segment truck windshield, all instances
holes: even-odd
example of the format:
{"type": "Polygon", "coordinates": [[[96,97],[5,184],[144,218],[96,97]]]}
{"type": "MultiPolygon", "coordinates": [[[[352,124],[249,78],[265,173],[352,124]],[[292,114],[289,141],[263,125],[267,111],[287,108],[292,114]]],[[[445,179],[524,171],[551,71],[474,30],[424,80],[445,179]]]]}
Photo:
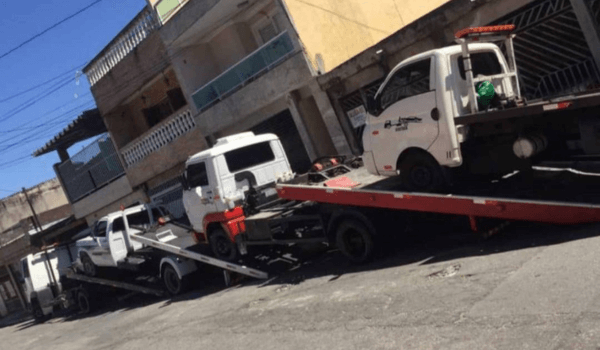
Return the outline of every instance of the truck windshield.
{"type": "Polygon", "coordinates": [[[224,155],[229,171],[232,173],[248,168],[264,163],[275,160],[275,156],[269,142],[258,143],[227,152],[224,155]]]}
{"type": "MultiPolygon", "coordinates": [[[[497,56],[495,52],[481,52],[479,53],[471,53],[471,60],[473,68],[473,76],[476,77],[479,75],[489,76],[503,73],[502,72],[502,69],[497,56]]],[[[463,57],[459,55],[458,60],[458,65],[460,74],[462,79],[466,80],[463,57]]]]}

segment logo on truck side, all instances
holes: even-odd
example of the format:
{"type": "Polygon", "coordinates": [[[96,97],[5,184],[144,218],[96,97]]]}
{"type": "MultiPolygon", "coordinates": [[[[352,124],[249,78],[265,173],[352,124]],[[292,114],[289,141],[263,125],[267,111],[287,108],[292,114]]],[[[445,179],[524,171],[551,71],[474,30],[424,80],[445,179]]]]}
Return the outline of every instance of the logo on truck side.
{"type": "Polygon", "coordinates": [[[410,117],[404,118],[400,117],[397,122],[394,122],[394,123],[390,120],[385,121],[384,126],[385,129],[389,129],[396,126],[395,131],[403,131],[408,129],[408,124],[411,123],[420,123],[422,122],[422,118],[414,117],[410,117]]]}

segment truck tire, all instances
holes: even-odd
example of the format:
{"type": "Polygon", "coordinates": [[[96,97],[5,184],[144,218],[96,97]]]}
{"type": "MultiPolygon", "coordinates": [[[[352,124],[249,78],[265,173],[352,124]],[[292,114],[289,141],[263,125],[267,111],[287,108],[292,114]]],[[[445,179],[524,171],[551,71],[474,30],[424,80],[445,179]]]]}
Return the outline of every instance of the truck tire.
{"type": "Polygon", "coordinates": [[[335,236],[338,249],[351,261],[359,264],[367,262],[373,258],[374,244],[373,233],[360,220],[352,219],[345,219],[337,227],[335,236]]]}
{"type": "Polygon", "coordinates": [[[86,290],[82,289],[80,289],[77,293],[77,304],[79,309],[82,314],[87,314],[91,312],[93,308],[89,294],[86,290]]]}
{"type": "Polygon", "coordinates": [[[34,318],[36,322],[43,322],[47,320],[49,318],[45,315],[44,315],[43,311],[39,302],[37,298],[31,300],[31,307],[32,307],[31,311],[34,318]]]}
{"type": "Polygon", "coordinates": [[[187,288],[189,280],[186,277],[180,278],[175,270],[171,265],[165,264],[162,270],[161,276],[162,278],[163,284],[169,295],[173,296],[178,295],[184,292],[187,288]]]}
{"type": "Polygon", "coordinates": [[[97,276],[97,268],[96,266],[91,259],[87,254],[82,254],[81,259],[84,271],[85,276],[93,277],[97,276]]]}
{"type": "Polygon", "coordinates": [[[428,154],[417,152],[415,152],[410,154],[399,162],[398,167],[402,184],[407,190],[421,192],[432,192],[441,190],[445,183],[443,170],[439,164],[428,154]]]}
{"type": "Polygon", "coordinates": [[[210,232],[209,237],[209,241],[211,249],[215,257],[222,260],[233,262],[237,260],[239,256],[237,246],[229,237],[222,228],[216,228],[210,232]]]}

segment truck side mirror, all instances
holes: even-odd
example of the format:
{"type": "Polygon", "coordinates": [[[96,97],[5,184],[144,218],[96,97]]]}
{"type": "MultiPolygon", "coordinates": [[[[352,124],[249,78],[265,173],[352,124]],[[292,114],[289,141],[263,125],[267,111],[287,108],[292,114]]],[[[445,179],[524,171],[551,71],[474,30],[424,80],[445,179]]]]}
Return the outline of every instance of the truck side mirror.
{"type": "Polygon", "coordinates": [[[366,99],[366,108],[368,113],[374,116],[380,115],[379,114],[379,109],[377,105],[377,102],[374,96],[367,96],[366,99]]]}

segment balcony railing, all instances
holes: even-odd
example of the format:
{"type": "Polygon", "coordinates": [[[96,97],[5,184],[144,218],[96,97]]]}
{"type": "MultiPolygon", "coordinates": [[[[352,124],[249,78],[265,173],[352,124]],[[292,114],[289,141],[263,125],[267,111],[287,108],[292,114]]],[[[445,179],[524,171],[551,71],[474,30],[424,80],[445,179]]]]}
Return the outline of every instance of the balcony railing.
{"type": "Polygon", "coordinates": [[[221,99],[228,94],[243,86],[248,82],[282,62],[290,55],[296,51],[291,38],[287,32],[283,32],[268,42],[239,62],[196,91],[192,95],[193,100],[198,110],[201,111],[209,107],[215,102],[221,99]]]}
{"type": "Polygon", "coordinates": [[[147,156],[173,141],[194,128],[196,124],[191,112],[189,109],[185,109],[166,120],[152,129],[145,135],[125,147],[121,152],[127,168],[141,161],[147,156]]]}
{"type": "Polygon", "coordinates": [[[136,16],[105,48],[84,70],[87,76],[89,81],[92,86],[111,70],[117,64],[154,31],[160,27],[160,23],[152,10],[145,9],[136,16]]]}
{"type": "Polygon", "coordinates": [[[66,192],[71,203],[74,203],[120,176],[124,175],[124,170],[117,153],[108,134],[104,134],[94,142],[72,157],[58,166],[57,171],[65,187],[66,192]]]}

